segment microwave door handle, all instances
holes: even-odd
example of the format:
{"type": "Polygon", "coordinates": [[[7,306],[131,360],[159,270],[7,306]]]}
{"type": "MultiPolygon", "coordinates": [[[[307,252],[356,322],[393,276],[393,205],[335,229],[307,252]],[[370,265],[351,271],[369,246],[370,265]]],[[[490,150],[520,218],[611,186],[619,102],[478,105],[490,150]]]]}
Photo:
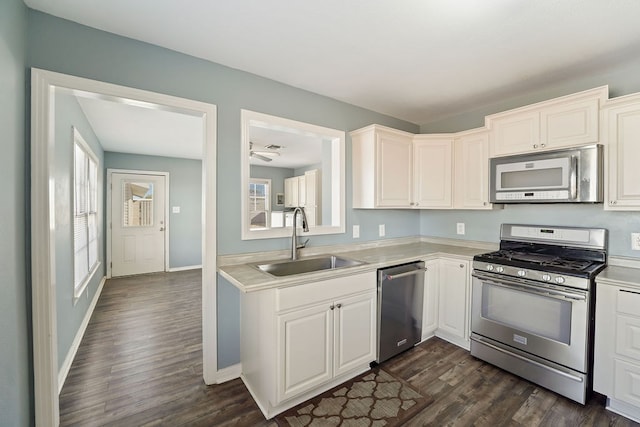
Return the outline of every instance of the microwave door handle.
{"type": "Polygon", "coordinates": [[[570,178],[569,176],[570,182],[570,200],[577,200],[577,157],[573,154],[570,161],[570,178]]]}

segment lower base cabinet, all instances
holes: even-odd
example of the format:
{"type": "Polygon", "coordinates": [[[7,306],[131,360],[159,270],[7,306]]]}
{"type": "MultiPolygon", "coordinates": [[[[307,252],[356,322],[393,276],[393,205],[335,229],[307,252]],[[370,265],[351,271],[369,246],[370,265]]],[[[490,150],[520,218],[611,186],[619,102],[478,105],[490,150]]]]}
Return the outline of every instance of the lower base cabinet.
{"type": "Polygon", "coordinates": [[[470,346],[469,338],[470,334],[470,284],[469,261],[451,258],[440,258],[435,260],[425,261],[426,270],[423,309],[423,327],[422,336],[423,340],[435,335],[468,350],[470,346]]]}
{"type": "Polygon", "coordinates": [[[604,284],[597,282],[595,339],[594,352],[594,391],[607,396],[607,408],[634,420],[640,423],[640,289],[629,288],[604,284]]]}
{"type": "Polygon", "coordinates": [[[367,370],[376,357],[376,272],[370,272],[279,289],[273,289],[244,294],[242,298],[242,340],[241,355],[243,372],[242,378],[265,416],[269,418],[367,370]]]}

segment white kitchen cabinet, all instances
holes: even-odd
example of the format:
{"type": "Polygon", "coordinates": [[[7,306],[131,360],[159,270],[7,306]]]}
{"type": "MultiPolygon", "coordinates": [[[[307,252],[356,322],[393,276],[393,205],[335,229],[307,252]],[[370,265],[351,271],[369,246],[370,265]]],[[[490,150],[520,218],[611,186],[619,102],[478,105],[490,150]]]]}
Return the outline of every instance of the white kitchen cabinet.
{"type": "Polygon", "coordinates": [[[377,277],[375,271],[363,273],[293,286],[246,293],[242,295],[241,316],[241,349],[242,379],[264,414],[269,418],[367,370],[376,357],[376,315],[377,277]]]}
{"type": "Polygon", "coordinates": [[[285,178],[284,183],[285,203],[285,207],[291,208],[299,206],[299,177],[295,177],[285,178]]]}
{"type": "Polygon", "coordinates": [[[411,206],[412,200],[412,184],[413,178],[412,165],[413,147],[412,142],[413,134],[377,125],[373,125],[351,132],[352,146],[353,208],[407,208],[411,206]]]}
{"type": "Polygon", "coordinates": [[[603,109],[603,142],[606,146],[607,154],[606,176],[607,182],[605,189],[605,210],[640,210],[640,158],[640,108],[640,93],[611,100],[603,109]]]}
{"type": "Polygon", "coordinates": [[[470,294],[469,262],[465,260],[441,258],[439,262],[439,296],[438,319],[438,328],[436,335],[469,350],[470,320],[470,294]]]}
{"type": "Polygon", "coordinates": [[[493,205],[489,201],[489,131],[483,128],[457,134],[454,144],[454,199],[453,208],[458,209],[492,209],[493,205]]]}
{"type": "Polygon", "coordinates": [[[328,303],[278,316],[278,333],[277,342],[282,356],[278,360],[280,374],[278,384],[278,401],[283,401],[315,387],[330,380],[333,376],[331,360],[333,353],[333,312],[328,303]]]}
{"type": "Polygon", "coordinates": [[[438,325],[439,291],[439,284],[440,280],[439,273],[439,260],[433,260],[425,261],[425,269],[423,299],[422,337],[422,341],[435,335],[438,325]]]}
{"type": "Polygon", "coordinates": [[[582,145],[597,142],[599,138],[599,109],[608,97],[608,87],[605,86],[589,90],[489,116],[485,118],[487,126],[490,130],[490,155],[493,157],[556,149],[565,147],[582,145]]]}
{"type": "Polygon", "coordinates": [[[594,371],[593,390],[607,396],[607,408],[615,412],[640,422],[640,288],[635,288],[612,285],[598,281],[597,288],[594,357],[594,371]]]}
{"type": "Polygon", "coordinates": [[[320,225],[322,220],[322,185],[321,172],[318,168],[313,170],[306,171],[304,177],[304,185],[305,189],[304,193],[304,204],[303,204],[309,225],[312,226],[320,225]]]}
{"type": "Polygon", "coordinates": [[[452,208],[452,181],[453,159],[453,138],[448,134],[434,135],[415,135],[413,141],[413,188],[412,205],[419,208],[452,208]]]}

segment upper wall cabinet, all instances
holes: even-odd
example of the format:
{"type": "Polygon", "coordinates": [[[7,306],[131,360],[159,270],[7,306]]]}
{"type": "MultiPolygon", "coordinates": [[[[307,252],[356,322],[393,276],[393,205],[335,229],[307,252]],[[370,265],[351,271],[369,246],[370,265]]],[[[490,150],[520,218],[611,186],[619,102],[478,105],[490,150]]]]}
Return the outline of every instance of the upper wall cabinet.
{"type": "Polygon", "coordinates": [[[598,88],[503,112],[486,117],[486,125],[490,130],[490,155],[493,157],[524,153],[539,150],[548,150],[597,142],[599,138],[599,110],[608,97],[608,85],[598,88]]]}
{"type": "Polygon", "coordinates": [[[443,135],[415,135],[413,142],[413,149],[414,189],[413,206],[420,208],[452,208],[452,181],[453,159],[453,137],[449,134],[443,135]]]}
{"type": "Polygon", "coordinates": [[[457,134],[454,144],[454,209],[490,209],[494,207],[489,201],[489,133],[486,129],[482,128],[457,134]]]}
{"type": "Polygon", "coordinates": [[[488,201],[488,130],[482,129],[453,134],[415,135],[377,125],[373,125],[352,132],[353,208],[403,208],[426,209],[489,209],[493,207],[488,201]]]}
{"type": "Polygon", "coordinates": [[[604,208],[610,210],[638,210],[640,206],[640,155],[640,93],[614,99],[607,103],[603,109],[603,142],[606,146],[608,162],[606,166],[606,174],[607,182],[604,208]]]}
{"type": "Polygon", "coordinates": [[[367,127],[351,132],[352,144],[353,203],[353,208],[407,208],[412,206],[412,142],[413,134],[408,133],[378,125],[372,125],[367,127]]]}

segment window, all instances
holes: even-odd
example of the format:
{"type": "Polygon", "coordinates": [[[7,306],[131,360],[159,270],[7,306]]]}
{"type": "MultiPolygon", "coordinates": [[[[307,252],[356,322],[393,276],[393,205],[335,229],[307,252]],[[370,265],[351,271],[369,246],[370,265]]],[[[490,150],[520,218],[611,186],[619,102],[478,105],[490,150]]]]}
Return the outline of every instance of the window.
{"type": "Polygon", "coordinates": [[[268,229],[270,225],[270,195],[271,179],[250,179],[249,187],[249,207],[250,229],[256,230],[263,229],[268,229]]]}
{"type": "Polygon", "coordinates": [[[97,158],[79,132],[74,127],[74,227],[74,297],[77,298],[81,295],[99,264],[98,259],[98,162],[97,158]]]}

